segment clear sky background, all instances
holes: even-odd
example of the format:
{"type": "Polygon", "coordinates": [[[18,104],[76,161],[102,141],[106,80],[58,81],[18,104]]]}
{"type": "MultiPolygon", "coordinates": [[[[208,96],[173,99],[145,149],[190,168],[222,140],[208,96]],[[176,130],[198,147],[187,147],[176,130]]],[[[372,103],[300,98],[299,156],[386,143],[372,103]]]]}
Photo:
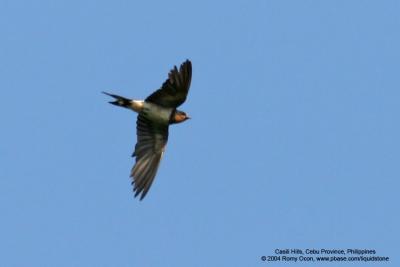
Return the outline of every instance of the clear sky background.
{"type": "MultiPolygon", "coordinates": [[[[348,248],[375,249],[378,255],[392,257],[384,266],[399,266],[399,245],[400,74],[400,1],[140,1],[14,1],[0,0],[0,266],[37,267],[108,266],[289,266],[282,263],[274,264],[260,261],[261,255],[274,255],[275,248],[348,248]],[[182,107],[194,119],[171,127],[169,143],[155,182],[144,201],[134,200],[129,175],[134,159],[130,157],[136,141],[136,114],[108,104],[109,98],[99,92],[108,91],[132,98],[144,98],[160,86],[173,66],[181,64],[186,58],[193,62],[193,78],[188,100],[182,107]]],[[[366,264],[349,263],[336,266],[362,266],[366,264]]],[[[313,266],[302,262],[290,266],[313,266]]]]}

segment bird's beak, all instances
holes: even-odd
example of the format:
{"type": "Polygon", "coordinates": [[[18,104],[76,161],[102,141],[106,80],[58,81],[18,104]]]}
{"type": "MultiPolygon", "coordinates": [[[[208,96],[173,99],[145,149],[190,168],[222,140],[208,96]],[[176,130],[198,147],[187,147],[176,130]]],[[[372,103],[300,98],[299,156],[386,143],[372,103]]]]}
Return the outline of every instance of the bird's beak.
{"type": "Polygon", "coordinates": [[[186,117],[187,119],[191,119],[191,117],[187,116],[186,117]]]}

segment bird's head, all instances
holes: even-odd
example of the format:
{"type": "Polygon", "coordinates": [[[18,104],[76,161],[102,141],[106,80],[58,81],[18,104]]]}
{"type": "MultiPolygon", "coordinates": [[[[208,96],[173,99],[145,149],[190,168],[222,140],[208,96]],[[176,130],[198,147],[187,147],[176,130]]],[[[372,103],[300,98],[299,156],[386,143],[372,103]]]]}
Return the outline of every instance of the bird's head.
{"type": "Polygon", "coordinates": [[[189,119],[191,118],[186,114],[186,113],[182,111],[177,110],[172,114],[171,123],[180,123],[189,119]]]}

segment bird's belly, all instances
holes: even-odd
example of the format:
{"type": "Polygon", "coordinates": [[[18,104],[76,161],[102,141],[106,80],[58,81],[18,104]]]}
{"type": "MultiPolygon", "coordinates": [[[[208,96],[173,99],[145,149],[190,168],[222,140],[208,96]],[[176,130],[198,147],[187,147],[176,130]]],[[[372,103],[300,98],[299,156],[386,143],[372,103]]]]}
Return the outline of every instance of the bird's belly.
{"type": "Polygon", "coordinates": [[[171,114],[173,110],[172,108],[165,108],[155,104],[147,102],[144,102],[144,104],[143,109],[141,113],[147,118],[150,120],[159,122],[165,124],[163,123],[167,124],[169,123],[171,114]]]}

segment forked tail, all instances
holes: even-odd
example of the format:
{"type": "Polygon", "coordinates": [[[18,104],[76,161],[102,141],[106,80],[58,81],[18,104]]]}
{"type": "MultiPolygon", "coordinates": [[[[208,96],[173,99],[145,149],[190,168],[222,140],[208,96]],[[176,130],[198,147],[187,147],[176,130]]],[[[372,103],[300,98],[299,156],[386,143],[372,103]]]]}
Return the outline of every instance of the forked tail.
{"type": "Polygon", "coordinates": [[[108,93],[106,92],[101,92],[103,93],[114,98],[116,100],[114,101],[110,101],[109,103],[114,105],[123,107],[128,108],[129,108],[131,104],[131,100],[117,95],[108,93]]]}

